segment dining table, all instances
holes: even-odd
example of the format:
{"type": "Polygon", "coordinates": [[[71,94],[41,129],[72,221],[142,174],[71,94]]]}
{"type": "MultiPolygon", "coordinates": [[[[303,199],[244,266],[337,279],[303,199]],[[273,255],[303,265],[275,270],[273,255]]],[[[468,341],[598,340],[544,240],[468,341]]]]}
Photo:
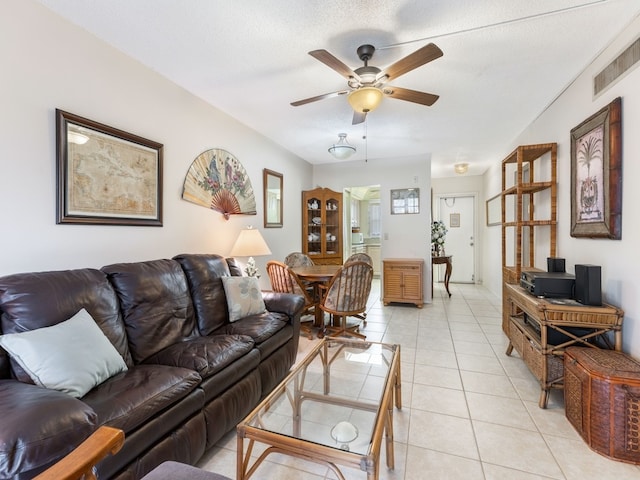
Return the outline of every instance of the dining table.
{"type": "Polygon", "coordinates": [[[291,270],[302,280],[312,285],[314,289],[314,326],[319,328],[319,336],[323,336],[324,332],[324,313],[319,307],[322,300],[322,295],[321,293],[322,287],[327,285],[342,266],[343,265],[318,265],[292,267],[291,270]]]}

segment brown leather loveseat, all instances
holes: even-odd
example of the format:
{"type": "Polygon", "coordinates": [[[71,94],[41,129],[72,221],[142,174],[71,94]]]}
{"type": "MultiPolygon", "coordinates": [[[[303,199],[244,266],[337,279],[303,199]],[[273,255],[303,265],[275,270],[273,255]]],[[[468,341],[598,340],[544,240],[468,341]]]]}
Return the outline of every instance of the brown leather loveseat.
{"type": "Polygon", "coordinates": [[[229,431],[286,375],[295,360],[299,337],[299,321],[303,303],[302,296],[260,292],[266,310],[240,317],[228,307],[238,307],[235,298],[227,301],[233,278],[227,261],[219,255],[184,254],[168,259],[110,265],[103,268],[16,274],[0,278],[0,333],[7,339],[18,339],[29,347],[24,355],[0,348],[0,478],[29,479],[61,458],[103,424],[124,429],[126,442],[118,454],[107,458],[97,466],[99,478],[137,479],[167,459],[192,464],[229,431]],[[71,372],[101,360],[103,348],[117,351],[106,354],[107,380],[89,378],[97,385],[80,385],[89,391],[42,388],[40,380],[60,377],[63,383],[83,376],[61,374],[53,359],[71,352],[79,357],[68,366],[71,372]],[[91,329],[87,336],[71,321],[87,322],[86,318],[94,319],[86,328],[95,329],[96,323],[108,343],[91,329]],[[25,335],[10,336],[26,332],[35,336],[24,343],[25,335]]]}

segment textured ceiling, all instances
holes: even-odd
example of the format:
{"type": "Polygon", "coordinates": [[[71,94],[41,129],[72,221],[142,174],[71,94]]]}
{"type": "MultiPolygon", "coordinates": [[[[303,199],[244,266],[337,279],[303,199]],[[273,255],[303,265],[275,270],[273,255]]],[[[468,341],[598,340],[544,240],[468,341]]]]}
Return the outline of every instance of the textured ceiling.
{"type": "Polygon", "coordinates": [[[337,162],[326,150],[344,131],[358,152],[348,161],[382,158],[431,157],[433,177],[454,176],[453,163],[469,162],[469,174],[482,174],[487,166],[506,155],[505,147],[548,106],[640,10],[640,0],[292,0],[39,0],[41,3],[313,164],[337,162]],[[344,95],[297,107],[289,105],[293,101],[346,88],[346,79],[307,54],[311,50],[326,49],[353,69],[363,65],[355,53],[358,46],[369,42],[378,49],[369,64],[383,68],[432,41],[442,49],[444,56],[394,80],[393,85],[441,95],[432,108],[389,98],[360,125],[352,126],[352,112],[344,95]]]}

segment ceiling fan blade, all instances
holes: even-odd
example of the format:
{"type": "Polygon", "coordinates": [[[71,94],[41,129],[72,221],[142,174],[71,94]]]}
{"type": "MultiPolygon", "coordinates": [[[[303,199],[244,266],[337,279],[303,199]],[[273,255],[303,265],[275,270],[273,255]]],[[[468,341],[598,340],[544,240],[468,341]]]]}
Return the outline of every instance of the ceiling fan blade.
{"type": "Polygon", "coordinates": [[[347,79],[354,78],[360,82],[360,77],[349,67],[340,60],[326,50],[320,49],[318,50],[314,50],[309,52],[309,54],[335,71],[347,79]]]}
{"type": "Polygon", "coordinates": [[[362,112],[358,112],[354,111],[352,125],[356,125],[362,123],[366,120],[366,116],[367,114],[362,112]]]}
{"type": "Polygon", "coordinates": [[[292,106],[299,106],[303,105],[328,98],[330,98],[342,95],[349,93],[350,90],[346,89],[348,90],[343,90],[329,93],[312,97],[294,102],[290,102],[292,106]]]}
{"type": "Polygon", "coordinates": [[[442,56],[443,52],[434,43],[429,43],[429,44],[421,48],[396,62],[387,68],[382,74],[387,76],[387,80],[391,80],[442,56]]]}
{"type": "Polygon", "coordinates": [[[438,95],[422,92],[404,88],[389,86],[385,86],[383,93],[387,96],[392,98],[411,102],[429,106],[433,105],[437,101],[439,97],[438,95]]]}

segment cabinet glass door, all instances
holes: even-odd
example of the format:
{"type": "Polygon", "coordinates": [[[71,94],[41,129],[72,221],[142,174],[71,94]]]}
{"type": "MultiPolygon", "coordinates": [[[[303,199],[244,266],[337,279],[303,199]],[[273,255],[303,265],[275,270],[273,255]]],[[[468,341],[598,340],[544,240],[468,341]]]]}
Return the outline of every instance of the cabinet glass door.
{"type": "Polygon", "coordinates": [[[340,199],[333,197],[327,197],[323,206],[325,215],[323,243],[324,241],[326,255],[339,255],[341,251],[341,245],[342,237],[340,229],[341,223],[341,217],[340,199]]]}
{"type": "Polygon", "coordinates": [[[323,232],[322,205],[322,200],[316,197],[312,197],[308,199],[306,207],[306,228],[307,232],[306,245],[306,253],[312,257],[315,255],[321,255],[323,248],[323,240],[322,242],[323,232]]]}

